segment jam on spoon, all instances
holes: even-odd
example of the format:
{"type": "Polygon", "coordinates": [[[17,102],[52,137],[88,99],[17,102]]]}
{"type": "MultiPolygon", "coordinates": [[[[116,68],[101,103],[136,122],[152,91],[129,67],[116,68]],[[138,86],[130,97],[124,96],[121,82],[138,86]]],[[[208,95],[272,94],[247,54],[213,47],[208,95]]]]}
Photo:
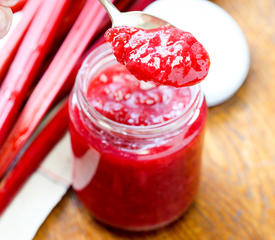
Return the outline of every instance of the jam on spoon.
{"type": "Polygon", "coordinates": [[[145,30],[140,28],[123,26],[124,27],[115,27],[108,30],[105,35],[106,40],[112,44],[114,54],[118,61],[126,66],[129,71],[139,80],[152,81],[159,84],[180,87],[193,85],[204,79],[208,73],[210,61],[207,51],[204,48],[191,33],[185,32],[172,26],[162,26],[158,28],[145,30]]]}

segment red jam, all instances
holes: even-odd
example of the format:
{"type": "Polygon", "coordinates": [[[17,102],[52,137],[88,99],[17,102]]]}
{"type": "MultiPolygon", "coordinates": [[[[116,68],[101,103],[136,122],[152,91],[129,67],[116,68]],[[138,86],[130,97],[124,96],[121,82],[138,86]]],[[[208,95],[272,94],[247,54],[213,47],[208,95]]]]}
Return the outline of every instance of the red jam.
{"type": "Polygon", "coordinates": [[[190,101],[191,91],[187,88],[176,88],[168,86],[157,86],[139,81],[131,74],[127,70],[122,64],[117,64],[107,68],[103,72],[93,79],[89,87],[87,97],[91,105],[100,113],[110,119],[117,122],[129,125],[142,126],[146,126],[161,123],[180,116],[185,110],[190,101]]]}
{"type": "Polygon", "coordinates": [[[131,27],[117,27],[109,29],[105,35],[106,40],[112,43],[114,54],[119,62],[125,65],[129,71],[139,79],[146,81],[152,81],[164,85],[169,85],[179,87],[194,85],[204,79],[207,75],[210,63],[209,57],[207,52],[202,45],[195,38],[192,34],[170,26],[164,26],[160,28],[147,30],[131,27]]]}
{"type": "MultiPolygon", "coordinates": [[[[103,63],[99,71],[91,75],[83,71],[77,82],[83,82],[83,91],[78,91],[82,85],[76,84],[76,88],[72,93],[69,107],[70,115],[70,128],[72,148],[75,157],[73,172],[73,186],[79,198],[96,218],[104,223],[116,227],[129,230],[149,230],[165,225],[179,217],[186,210],[193,200],[198,188],[200,173],[203,133],[207,112],[206,104],[201,94],[194,98],[194,92],[191,87],[179,88],[168,86],[157,86],[145,84],[139,81],[128,72],[125,67],[116,63],[110,64],[103,63]]],[[[98,58],[98,52],[94,52],[93,59],[98,58]]]]}

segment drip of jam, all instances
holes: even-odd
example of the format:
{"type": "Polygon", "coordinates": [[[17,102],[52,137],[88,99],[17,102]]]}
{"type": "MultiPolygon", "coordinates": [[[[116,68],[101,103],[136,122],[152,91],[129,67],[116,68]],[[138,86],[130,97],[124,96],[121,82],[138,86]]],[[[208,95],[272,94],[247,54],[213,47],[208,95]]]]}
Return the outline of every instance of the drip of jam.
{"type": "Polygon", "coordinates": [[[106,40],[112,44],[114,54],[118,61],[126,66],[127,68],[137,79],[147,81],[153,81],[159,84],[180,87],[193,85],[199,82],[205,78],[208,72],[210,64],[210,60],[207,52],[191,33],[185,32],[177,28],[169,26],[164,26],[159,28],[147,30],[131,27],[117,27],[109,29],[105,35],[106,40]]]}
{"type": "Polygon", "coordinates": [[[87,97],[91,105],[99,112],[106,117],[116,122],[129,125],[142,126],[157,124],[176,118],[184,113],[191,99],[191,92],[190,88],[177,88],[169,86],[157,86],[154,84],[137,80],[122,64],[116,64],[99,73],[91,82],[88,89],[87,97]]]}

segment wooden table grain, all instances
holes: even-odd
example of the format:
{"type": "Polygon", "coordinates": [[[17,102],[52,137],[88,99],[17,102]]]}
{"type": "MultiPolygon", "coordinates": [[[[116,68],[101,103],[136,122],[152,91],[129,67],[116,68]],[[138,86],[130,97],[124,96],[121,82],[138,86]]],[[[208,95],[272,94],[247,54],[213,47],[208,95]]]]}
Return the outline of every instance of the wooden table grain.
{"type": "Polygon", "coordinates": [[[84,240],[88,239],[99,240],[133,239],[172,240],[213,240],[217,239],[222,240],[256,240],[261,239],[270,240],[275,239],[275,0],[215,0],[214,2],[229,12],[241,26],[249,42],[251,53],[251,69],[246,82],[233,98],[221,105],[210,109],[206,134],[203,161],[202,178],[199,192],[194,203],[185,215],[175,223],[163,229],[148,233],[134,234],[111,230],[96,222],[87,212],[71,190],[50,215],[38,232],[34,240],[84,240]]]}

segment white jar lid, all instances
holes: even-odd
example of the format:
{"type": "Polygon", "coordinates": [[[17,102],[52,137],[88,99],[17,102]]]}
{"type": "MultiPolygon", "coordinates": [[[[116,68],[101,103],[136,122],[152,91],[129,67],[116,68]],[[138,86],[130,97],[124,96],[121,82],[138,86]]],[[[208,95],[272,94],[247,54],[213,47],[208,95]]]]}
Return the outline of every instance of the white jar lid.
{"type": "Polygon", "coordinates": [[[205,94],[208,106],[215,106],[227,100],[238,90],[245,80],[249,70],[250,60],[249,48],[246,40],[239,26],[231,16],[221,8],[213,3],[206,0],[158,0],[149,5],[144,11],[164,19],[182,30],[190,32],[204,45],[210,56],[211,64],[208,76],[202,83],[203,90],[205,94]]]}

